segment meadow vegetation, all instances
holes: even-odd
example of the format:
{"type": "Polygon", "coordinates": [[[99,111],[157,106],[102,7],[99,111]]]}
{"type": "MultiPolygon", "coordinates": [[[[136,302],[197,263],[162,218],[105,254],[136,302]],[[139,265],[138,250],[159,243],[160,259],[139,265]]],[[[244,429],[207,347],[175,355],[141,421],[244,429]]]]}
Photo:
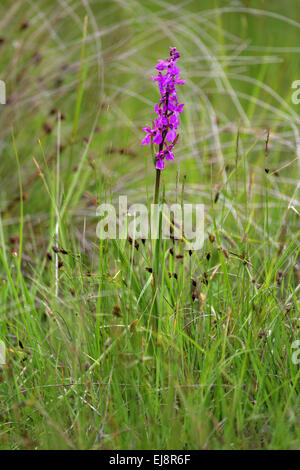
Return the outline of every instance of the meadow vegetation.
{"type": "Polygon", "coordinates": [[[0,449],[299,449],[299,386],[300,364],[292,360],[294,341],[300,340],[299,321],[299,247],[300,105],[293,104],[291,83],[300,78],[298,37],[300,28],[300,14],[297,0],[265,2],[261,1],[74,0],[0,1],[0,79],[6,82],[7,103],[0,106],[1,183],[0,218],[0,337],[6,345],[6,365],[0,366],[0,449]],[[151,79],[157,60],[166,57],[172,45],[181,51],[180,65],[185,83],[178,92],[184,105],[174,162],[169,162],[162,174],[161,186],[166,203],[181,201],[205,204],[205,242],[201,250],[190,253],[184,249],[184,241],[162,240],[159,253],[153,250],[152,241],[99,240],[96,235],[96,207],[104,201],[117,203],[119,195],[127,195],[129,203],[152,203],[155,174],[150,148],[141,147],[142,127],[153,118],[153,107],[159,95],[151,79]],[[159,267],[159,279],[153,282],[153,262],[159,267]]]}

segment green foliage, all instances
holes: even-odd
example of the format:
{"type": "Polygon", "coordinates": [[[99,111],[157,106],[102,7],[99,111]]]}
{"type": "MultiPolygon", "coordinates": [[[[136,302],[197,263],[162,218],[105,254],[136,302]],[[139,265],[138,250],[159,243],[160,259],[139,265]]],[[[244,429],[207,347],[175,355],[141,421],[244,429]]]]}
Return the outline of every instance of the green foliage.
{"type": "Polygon", "coordinates": [[[212,9],[212,2],[119,1],[79,1],[1,2],[1,70],[7,86],[8,104],[1,107],[0,121],[1,157],[0,246],[0,337],[7,346],[7,364],[0,369],[0,449],[299,449],[299,365],[292,363],[292,343],[299,337],[299,160],[296,152],[298,109],[291,101],[291,82],[300,78],[296,41],[300,24],[297,2],[272,2],[271,10],[265,12],[265,1],[241,2],[242,7],[231,7],[231,2],[213,2],[218,9],[212,9]],[[163,172],[161,182],[167,203],[181,200],[181,187],[185,201],[205,204],[205,242],[202,250],[189,254],[181,241],[160,241],[160,250],[154,251],[150,240],[135,247],[126,240],[101,241],[96,238],[96,206],[105,201],[116,201],[118,196],[128,194],[129,204],[152,202],[155,176],[151,155],[141,148],[141,125],[152,116],[156,90],[150,79],[154,62],[175,44],[182,53],[185,110],[176,161],[163,172]],[[153,266],[153,255],[160,278],[154,282],[148,268],[153,266]],[[53,252],[57,240],[61,253],[53,252]]]}

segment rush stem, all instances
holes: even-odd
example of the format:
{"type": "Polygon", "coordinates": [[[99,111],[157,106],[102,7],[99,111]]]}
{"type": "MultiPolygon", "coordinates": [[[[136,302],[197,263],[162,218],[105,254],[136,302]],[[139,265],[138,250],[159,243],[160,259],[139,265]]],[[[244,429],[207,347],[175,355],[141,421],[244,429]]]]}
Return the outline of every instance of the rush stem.
{"type": "Polygon", "coordinates": [[[154,204],[158,204],[159,195],[160,185],[160,181],[161,171],[160,169],[156,169],[156,176],[155,187],[154,204]]]}
{"type": "MultiPolygon", "coordinates": [[[[160,183],[161,170],[160,169],[156,169],[156,176],[155,187],[154,204],[158,204],[159,197],[160,183]]],[[[161,144],[159,146],[159,151],[160,153],[163,149],[164,142],[166,135],[166,131],[163,135],[163,139],[161,144]]],[[[168,97],[167,100],[168,102],[168,97]]]]}
{"type": "MultiPolygon", "coordinates": [[[[156,296],[155,305],[155,317],[154,325],[157,331],[158,327],[158,315],[159,311],[158,306],[158,301],[156,289],[157,289],[157,282],[159,266],[160,246],[160,233],[159,236],[155,241],[154,255],[153,276],[153,292],[156,296]]],[[[155,191],[154,196],[154,204],[159,204],[160,188],[160,183],[161,171],[160,169],[156,169],[155,191]]],[[[163,141],[158,148],[160,152],[163,147],[163,141]]]]}

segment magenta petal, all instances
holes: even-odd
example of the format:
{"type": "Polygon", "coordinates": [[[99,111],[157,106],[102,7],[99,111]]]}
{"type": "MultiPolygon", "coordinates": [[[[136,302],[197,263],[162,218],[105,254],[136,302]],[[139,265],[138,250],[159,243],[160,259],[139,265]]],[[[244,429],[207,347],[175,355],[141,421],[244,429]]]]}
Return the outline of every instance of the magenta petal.
{"type": "Polygon", "coordinates": [[[168,63],[162,60],[159,60],[159,63],[156,65],[156,69],[160,71],[162,71],[166,69],[168,65],[168,63]]]}
{"type": "Polygon", "coordinates": [[[158,131],[153,139],[153,143],[157,144],[157,145],[161,144],[162,140],[162,136],[158,131]]]}
{"type": "Polygon", "coordinates": [[[173,129],[169,131],[168,132],[166,136],[166,139],[167,141],[172,143],[175,140],[176,136],[176,131],[173,129]]]}
{"type": "Polygon", "coordinates": [[[156,168],[162,170],[165,168],[164,160],[162,159],[158,159],[156,163],[156,168]]]}
{"type": "Polygon", "coordinates": [[[179,124],[179,119],[177,114],[176,113],[174,114],[170,117],[170,124],[174,125],[176,128],[179,124]]]}
{"type": "Polygon", "coordinates": [[[174,156],[173,152],[168,152],[166,155],[166,160],[174,160],[174,156]]]}
{"type": "Polygon", "coordinates": [[[148,135],[145,136],[141,143],[141,145],[149,145],[151,141],[151,137],[149,133],[148,135]]]}

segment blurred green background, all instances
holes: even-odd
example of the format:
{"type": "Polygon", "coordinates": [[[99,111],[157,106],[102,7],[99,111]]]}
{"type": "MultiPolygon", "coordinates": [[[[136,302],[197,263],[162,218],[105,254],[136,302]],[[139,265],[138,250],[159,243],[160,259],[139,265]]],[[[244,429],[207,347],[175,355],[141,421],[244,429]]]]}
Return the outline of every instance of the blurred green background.
{"type": "MultiPolygon", "coordinates": [[[[55,150],[55,141],[52,134],[55,130],[56,110],[60,110],[65,117],[62,128],[64,150],[61,168],[69,172],[76,163],[100,106],[102,110],[97,122],[98,131],[93,140],[91,153],[99,173],[109,172],[116,189],[126,188],[135,191],[144,186],[145,158],[149,162],[147,176],[152,175],[151,160],[146,150],[140,148],[141,127],[153,118],[153,106],[159,94],[150,78],[157,60],[166,56],[170,46],[175,45],[181,52],[182,75],[188,81],[180,91],[180,97],[185,103],[180,142],[175,161],[164,175],[169,182],[173,181],[178,167],[187,174],[190,183],[210,182],[211,170],[218,172],[224,161],[229,164],[235,160],[235,141],[238,127],[244,128],[245,145],[256,137],[260,137],[262,149],[267,127],[271,129],[270,147],[272,151],[271,165],[275,168],[293,159],[297,134],[291,123],[298,125],[298,107],[291,102],[291,83],[299,77],[298,43],[300,13],[295,0],[287,2],[273,1],[271,5],[263,1],[187,1],[183,2],[143,1],[41,1],[31,1],[1,2],[1,77],[7,84],[8,105],[1,107],[1,175],[5,175],[2,185],[2,209],[13,196],[17,186],[10,137],[12,125],[16,135],[25,181],[37,210],[42,210],[45,201],[36,201],[35,192],[39,183],[32,182],[32,175],[35,171],[31,157],[39,153],[38,139],[42,140],[47,157],[55,150]],[[80,70],[84,16],[89,17],[83,62],[87,67],[87,77],[80,115],[78,132],[71,153],[70,146],[80,70]]],[[[96,192],[97,179],[93,179],[92,173],[87,179],[90,191],[96,192]]],[[[295,162],[280,174],[291,175],[298,171],[295,162]]],[[[251,165],[259,165],[259,152],[252,152],[251,165]]],[[[68,185],[68,173],[64,177],[68,185]]]]}

